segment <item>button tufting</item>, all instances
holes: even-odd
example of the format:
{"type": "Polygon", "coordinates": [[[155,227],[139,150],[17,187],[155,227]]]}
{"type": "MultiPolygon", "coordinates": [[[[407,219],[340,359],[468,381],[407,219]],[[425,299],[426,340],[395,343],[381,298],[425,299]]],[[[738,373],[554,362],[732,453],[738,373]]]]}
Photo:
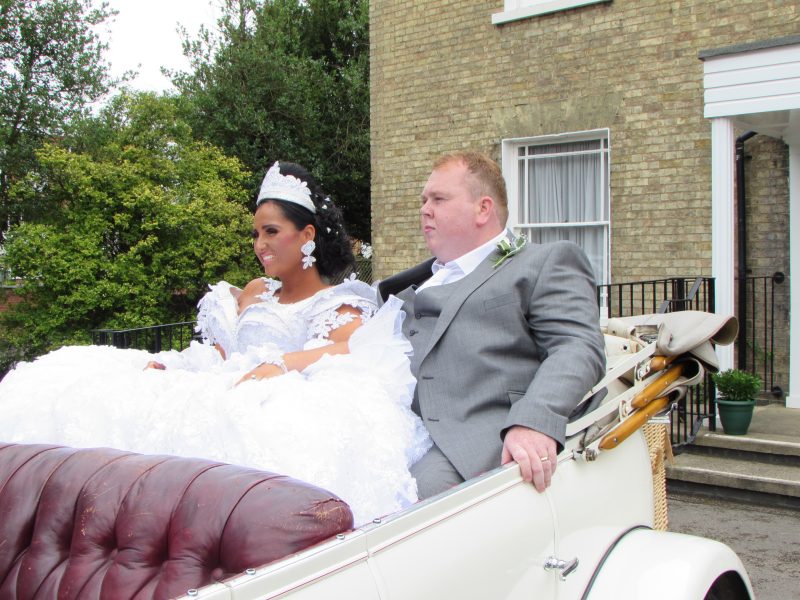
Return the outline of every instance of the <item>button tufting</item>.
{"type": "MultiPolygon", "coordinates": [[[[266,564],[319,540],[338,534],[352,526],[352,512],[337,499],[338,511],[330,510],[331,494],[317,488],[250,469],[198,459],[142,455],[107,449],[78,449],[27,444],[0,445],[0,505],[11,508],[3,517],[4,530],[35,533],[26,539],[11,538],[13,555],[25,555],[26,549],[33,548],[41,555],[48,553],[92,565],[91,569],[70,568],[53,571],[53,584],[64,589],[81,589],[81,597],[99,597],[101,587],[120,583],[114,578],[118,567],[126,572],[124,585],[114,588],[114,597],[134,597],[158,571],[158,585],[196,598],[203,595],[197,587],[209,581],[220,581],[233,574],[198,548],[195,560],[177,561],[174,556],[199,543],[215,548],[227,547],[226,558],[233,564],[266,564]],[[292,535],[269,544],[244,532],[235,534],[236,527],[225,528],[228,523],[250,523],[263,514],[291,515],[292,535]],[[3,486],[2,474],[12,472],[27,485],[3,486]],[[62,539],[64,531],[72,532],[79,529],[83,532],[68,545],[62,539]],[[42,506],[57,507],[45,515],[35,509],[40,500],[42,506]],[[125,551],[115,546],[118,539],[124,540],[125,551]],[[192,523],[191,537],[187,535],[186,523],[192,523]],[[219,498],[219,502],[207,502],[208,497],[219,498]],[[134,562],[130,556],[146,557],[134,562]],[[142,524],[142,515],[147,515],[147,524],[142,524]]],[[[13,590],[24,576],[27,585],[39,572],[23,571],[7,577],[0,567],[0,579],[13,590]]],[[[254,579],[258,577],[256,569],[247,569],[254,579]]]]}

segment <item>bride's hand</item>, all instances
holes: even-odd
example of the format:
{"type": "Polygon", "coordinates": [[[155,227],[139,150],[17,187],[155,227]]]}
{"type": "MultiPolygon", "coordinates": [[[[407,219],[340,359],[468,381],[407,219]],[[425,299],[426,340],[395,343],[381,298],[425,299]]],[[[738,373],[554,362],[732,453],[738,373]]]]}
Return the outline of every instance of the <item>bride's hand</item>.
{"type": "Polygon", "coordinates": [[[144,370],[150,369],[165,370],[166,366],[163,364],[156,361],[149,361],[145,367],[144,370]]]}
{"type": "Polygon", "coordinates": [[[246,381],[265,379],[278,376],[284,374],[284,371],[278,365],[265,363],[258,366],[244,375],[236,384],[236,386],[246,381]]]}

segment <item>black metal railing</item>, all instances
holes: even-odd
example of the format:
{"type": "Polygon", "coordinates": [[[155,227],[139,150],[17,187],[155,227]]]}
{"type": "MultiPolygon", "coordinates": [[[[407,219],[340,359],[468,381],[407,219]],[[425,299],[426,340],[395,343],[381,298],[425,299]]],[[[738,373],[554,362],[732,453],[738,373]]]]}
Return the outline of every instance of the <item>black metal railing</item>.
{"type": "MultiPolygon", "coordinates": [[[[776,396],[783,396],[783,389],[775,383],[775,356],[776,352],[775,335],[776,289],[783,291],[781,287],[786,278],[783,272],[776,272],[769,276],[757,277],[748,277],[737,279],[739,294],[737,312],[740,327],[737,340],[737,368],[758,375],[762,380],[764,390],[776,396]]],[[[785,328],[788,332],[788,322],[785,328]]]]}
{"type": "MultiPolygon", "coordinates": [[[[714,298],[714,279],[705,277],[677,277],[672,278],[612,284],[598,286],[597,293],[598,304],[606,309],[608,317],[620,317],[644,314],[674,312],[684,310],[699,310],[713,313],[715,309],[714,298]]],[[[682,446],[693,442],[704,420],[708,419],[709,430],[716,431],[716,420],[715,387],[707,372],[702,384],[689,388],[687,395],[674,406],[671,422],[671,438],[673,446],[679,451],[682,446]]]]}
{"type": "Polygon", "coordinates": [[[605,308],[608,317],[619,317],[645,314],[671,312],[682,310],[697,310],[714,312],[714,279],[705,277],[677,277],[661,279],[601,285],[597,286],[597,299],[600,306],[605,308]]]}
{"type": "Polygon", "coordinates": [[[165,350],[182,350],[189,346],[190,342],[198,337],[194,330],[195,322],[188,321],[153,326],[125,329],[100,329],[92,331],[92,343],[98,345],[109,345],[119,348],[126,349],[130,348],[146,350],[152,353],[156,353],[165,350]]]}

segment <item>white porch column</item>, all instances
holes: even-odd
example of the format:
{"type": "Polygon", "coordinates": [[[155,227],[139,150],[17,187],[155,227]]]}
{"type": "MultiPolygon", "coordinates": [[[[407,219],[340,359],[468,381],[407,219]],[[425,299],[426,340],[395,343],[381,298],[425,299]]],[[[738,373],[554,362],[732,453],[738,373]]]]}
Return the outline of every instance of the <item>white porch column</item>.
{"type": "MultiPolygon", "coordinates": [[[[712,274],[715,279],[715,309],[717,314],[734,315],[734,178],[735,144],[733,122],[727,118],[712,118],[711,122],[712,160],[712,274]]],[[[726,370],[733,367],[733,344],[726,346],[718,346],[716,350],[720,361],[720,370],[726,370]]]]}
{"type": "Polygon", "coordinates": [[[789,392],[786,397],[786,406],[792,408],[800,408],[800,142],[794,141],[789,144],[789,213],[790,222],[789,226],[790,248],[789,254],[790,262],[789,266],[790,272],[789,282],[790,286],[790,312],[789,317],[790,323],[789,368],[789,392]]]}

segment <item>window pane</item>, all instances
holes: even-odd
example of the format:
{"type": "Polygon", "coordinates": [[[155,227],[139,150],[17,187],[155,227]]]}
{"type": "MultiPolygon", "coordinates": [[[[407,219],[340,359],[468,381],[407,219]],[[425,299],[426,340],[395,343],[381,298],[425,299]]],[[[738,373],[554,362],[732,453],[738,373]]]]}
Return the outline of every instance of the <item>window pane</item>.
{"type": "Polygon", "coordinates": [[[547,145],[533,147],[535,158],[527,160],[528,168],[527,172],[528,178],[526,199],[529,210],[529,222],[538,223],[576,223],[602,220],[601,206],[604,199],[601,189],[602,154],[599,150],[599,139],[587,142],[547,145]]]}

